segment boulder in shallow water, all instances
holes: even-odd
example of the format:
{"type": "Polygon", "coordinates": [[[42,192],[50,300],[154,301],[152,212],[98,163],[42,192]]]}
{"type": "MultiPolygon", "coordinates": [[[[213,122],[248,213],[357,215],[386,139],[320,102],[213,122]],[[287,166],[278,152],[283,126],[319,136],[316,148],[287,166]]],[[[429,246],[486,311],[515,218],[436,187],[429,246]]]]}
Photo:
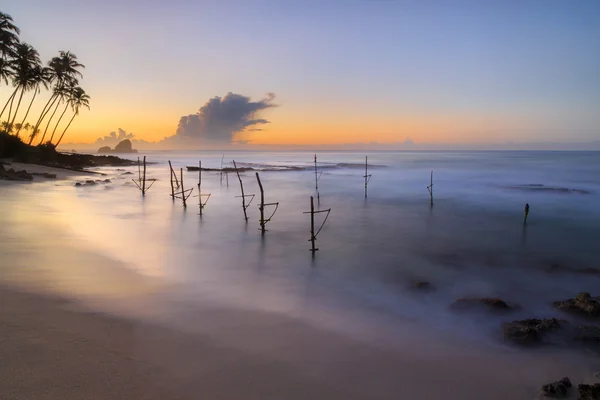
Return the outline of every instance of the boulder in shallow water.
{"type": "Polygon", "coordinates": [[[418,290],[427,291],[435,290],[433,286],[430,282],[426,281],[418,280],[413,282],[412,281],[411,288],[418,290]]]}
{"type": "Polygon", "coordinates": [[[99,147],[98,153],[111,153],[112,151],[111,147],[109,146],[104,146],[100,148],[99,147]]]}
{"type": "Polygon", "coordinates": [[[576,313],[592,317],[600,317],[600,297],[592,297],[588,292],[580,292],[575,298],[553,302],[554,307],[564,311],[576,313]]]}
{"type": "Polygon", "coordinates": [[[481,309],[486,309],[494,311],[508,311],[514,308],[508,304],[504,301],[500,299],[496,298],[478,298],[466,297],[457,299],[451,306],[452,309],[458,311],[463,311],[481,309]]]}
{"type": "Polygon", "coordinates": [[[504,339],[520,345],[532,345],[541,343],[547,333],[554,331],[562,327],[562,322],[555,318],[549,319],[532,319],[520,320],[507,323],[503,323],[504,339]]]}
{"type": "Polygon", "coordinates": [[[583,384],[578,385],[579,396],[579,400],[600,400],[600,383],[598,383],[593,385],[583,384]]]}
{"type": "Polygon", "coordinates": [[[579,325],[576,329],[574,335],[574,340],[589,343],[596,343],[600,344],[600,327],[591,325],[579,325]]]}
{"type": "Polygon", "coordinates": [[[554,382],[544,385],[541,390],[541,394],[546,397],[557,398],[562,398],[567,397],[569,390],[572,386],[572,384],[569,378],[565,377],[559,381],[554,382]]]}

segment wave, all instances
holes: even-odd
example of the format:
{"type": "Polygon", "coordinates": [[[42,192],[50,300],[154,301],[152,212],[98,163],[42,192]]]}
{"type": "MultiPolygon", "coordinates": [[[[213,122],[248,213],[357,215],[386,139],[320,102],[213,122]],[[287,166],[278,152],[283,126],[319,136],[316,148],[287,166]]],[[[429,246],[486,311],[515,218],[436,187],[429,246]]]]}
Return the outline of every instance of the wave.
{"type": "Polygon", "coordinates": [[[560,193],[569,194],[567,193],[586,194],[592,194],[593,192],[585,189],[573,188],[546,186],[542,184],[526,184],[524,185],[517,185],[503,186],[503,188],[512,190],[529,191],[541,192],[560,193]]]}
{"type": "MultiPolygon", "coordinates": [[[[238,166],[237,171],[242,172],[250,172],[254,171],[259,172],[274,172],[297,171],[306,171],[314,169],[314,164],[272,164],[250,163],[237,163],[238,166]]],[[[318,163],[316,167],[320,170],[343,169],[363,169],[366,165],[355,163],[318,163]]],[[[231,166],[220,168],[202,168],[202,171],[215,172],[236,172],[236,168],[231,166]]],[[[382,165],[368,164],[368,169],[379,168],[385,168],[388,166],[382,165]]],[[[186,166],[188,171],[198,171],[200,167],[196,166],[186,166]]]]}

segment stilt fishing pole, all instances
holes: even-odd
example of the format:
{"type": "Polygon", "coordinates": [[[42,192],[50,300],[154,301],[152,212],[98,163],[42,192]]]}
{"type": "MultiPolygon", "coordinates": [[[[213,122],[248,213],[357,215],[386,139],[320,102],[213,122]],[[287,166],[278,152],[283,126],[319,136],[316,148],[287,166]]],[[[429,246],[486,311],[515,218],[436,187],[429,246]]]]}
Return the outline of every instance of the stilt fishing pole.
{"type": "Polygon", "coordinates": [[[367,187],[372,175],[373,174],[368,174],[368,156],[366,156],[365,159],[365,167],[364,184],[365,194],[365,198],[367,198],[367,187]]]}
{"type": "Polygon", "coordinates": [[[317,156],[315,153],[314,158],[314,162],[315,182],[315,189],[318,203],[320,203],[320,196],[318,186],[318,181],[319,181],[322,174],[322,170],[321,172],[318,171],[317,164],[317,156]]]}
{"type": "Polygon", "coordinates": [[[310,211],[302,213],[305,214],[310,214],[311,218],[311,225],[310,229],[311,237],[309,240],[311,243],[311,248],[310,250],[313,254],[320,249],[317,249],[315,243],[317,237],[320,232],[325,224],[331,212],[331,208],[326,210],[314,211],[314,199],[312,195],[310,198],[310,211]],[[315,233],[315,223],[314,218],[315,214],[319,214],[320,213],[327,213],[327,214],[321,225],[315,233]]]}

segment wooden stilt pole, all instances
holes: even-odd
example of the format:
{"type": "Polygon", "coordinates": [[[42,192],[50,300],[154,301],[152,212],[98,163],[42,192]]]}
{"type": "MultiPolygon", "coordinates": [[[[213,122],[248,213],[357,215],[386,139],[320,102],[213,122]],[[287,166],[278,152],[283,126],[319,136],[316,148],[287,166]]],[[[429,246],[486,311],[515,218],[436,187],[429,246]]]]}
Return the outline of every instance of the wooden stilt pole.
{"type": "Polygon", "coordinates": [[[141,182],[142,178],[141,169],[141,162],[139,156],[138,159],[138,186],[140,189],[141,191],[141,182]]]}
{"type": "Polygon", "coordinates": [[[198,178],[198,189],[199,193],[201,193],[200,189],[201,185],[201,172],[202,168],[201,165],[201,161],[199,161],[198,178]]]}
{"type": "Polygon", "coordinates": [[[180,168],[180,182],[182,197],[183,206],[186,207],[187,207],[186,203],[186,199],[184,187],[183,180],[183,170],[184,169],[180,168]]]}
{"type": "Polygon", "coordinates": [[[317,161],[317,157],[315,153],[314,158],[314,163],[315,181],[315,188],[318,202],[320,202],[320,197],[318,189],[318,176],[317,161]]]}
{"type": "Polygon", "coordinates": [[[314,228],[314,200],[312,195],[310,198],[310,204],[311,224],[311,250],[313,253],[317,250],[315,246],[315,240],[316,240],[314,228]]]}
{"type": "Polygon", "coordinates": [[[175,188],[173,180],[173,178],[174,173],[170,159],[168,162],[169,163],[170,173],[170,181],[172,193],[171,196],[173,198],[173,202],[175,199],[175,188]]]}
{"type": "Polygon", "coordinates": [[[266,231],[265,227],[264,212],[264,192],[263,188],[258,172],[256,172],[256,176],[260,190],[261,196],[261,201],[259,206],[260,216],[260,226],[261,232],[264,236],[265,231],[266,231]]]}
{"type": "Polygon", "coordinates": [[[524,216],[524,221],[523,225],[526,225],[527,223],[528,216],[530,208],[529,204],[528,203],[525,205],[524,216]]]}
{"type": "Polygon", "coordinates": [[[241,193],[242,204],[244,215],[245,220],[247,223],[248,219],[247,213],[246,211],[245,196],[243,184],[239,171],[235,162],[235,160],[233,160],[234,167],[236,171],[237,176],[240,183],[241,193]]]}
{"type": "Polygon", "coordinates": [[[430,195],[430,203],[432,207],[433,205],[433,171],[431,171],[430,185],[427,187],[429,191],[430,195]]]}
{"type": "Polygon", "coordinates": [[[145,195],[146,187],[146,156],[144,156],[143,161],[143,173],[142,190],[142,194],[145,195]]]}

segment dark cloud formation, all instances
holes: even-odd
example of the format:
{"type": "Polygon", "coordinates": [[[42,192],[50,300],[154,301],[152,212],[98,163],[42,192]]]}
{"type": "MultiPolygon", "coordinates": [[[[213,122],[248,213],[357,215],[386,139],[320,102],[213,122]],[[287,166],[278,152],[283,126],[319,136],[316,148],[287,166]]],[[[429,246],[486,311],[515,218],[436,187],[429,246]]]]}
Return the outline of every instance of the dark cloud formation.
{"type": "Polygon", "coordinates": [[[273,102],[275,95],[271,92],[263,99],[259,101],[251,101],[250,97],[230,92],[223,97],[217,96],[206,102],[197,113],[181,117],[175,136],[180,139],[186,138],[212,142],[229,143],[233,142],[235,135],[246,130],[251,131],[256,131],[260,130],[259,126],[270,122],[266,119],[258,117],[260,112],[276,106],[273,102]]]}
{"type": "Polygon", "coordinates": [[[128,133],[124,130],[119,127],[117,132],[112,132],[108,135],[103,137],[99,137],[94,144],[98,145],[107,146],[114,146],[123,140],[128,139],[133,139],[135,135],[132,133],[128,133]]]}

